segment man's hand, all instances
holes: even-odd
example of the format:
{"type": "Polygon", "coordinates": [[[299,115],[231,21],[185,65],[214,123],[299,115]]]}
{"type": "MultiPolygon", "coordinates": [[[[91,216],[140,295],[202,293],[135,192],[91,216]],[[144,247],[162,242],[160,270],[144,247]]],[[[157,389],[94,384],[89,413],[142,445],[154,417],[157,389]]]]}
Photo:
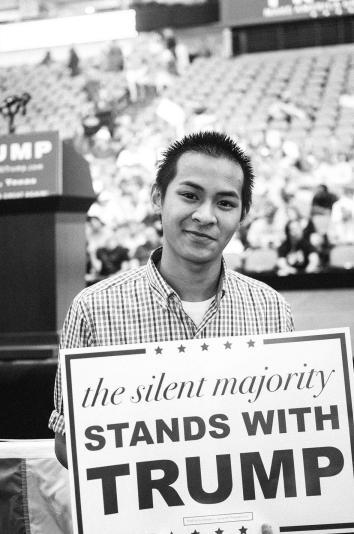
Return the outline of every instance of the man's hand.
{"type": "Polygon", "coordinates": [[[273,530],[271,526],[272,525],[266,524],[262,524],[261,529],[261,534],[273,534],[273,530]]]}
{"type": "Polygon", "coordinates": [[[68,468],[67,455],[66,444],[66,440],[65,435],[63,435],[59,433],[55,433],[55,453],[58,460],[66,469],[68,468]]]}

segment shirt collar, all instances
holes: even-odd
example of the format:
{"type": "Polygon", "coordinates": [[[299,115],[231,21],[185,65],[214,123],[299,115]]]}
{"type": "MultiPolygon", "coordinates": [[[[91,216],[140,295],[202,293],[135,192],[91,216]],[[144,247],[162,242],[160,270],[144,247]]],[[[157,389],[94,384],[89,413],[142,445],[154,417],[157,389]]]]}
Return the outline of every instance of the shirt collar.
{"type": "Polygon", "coordinates": [[[227,268],[226,263],[224,257],[222,257],[222,262],[221,273],[217,290],[216,296],[216,300],[218,307],[219,305],[221,300],[225,294],[226,290],[227,292],[228,285],[227,268]]]}
{"type": "Polygon", "coordinates": [[[169,297],[177,293],[169,285],[162,276],[158,270],[157,266],[161,258],[162,252],[162,247],[159,247],[151,253],[147,265],[147,277],[150,285],[153,289],[162,299],[161,303],[167,307],[169,297]]]}
{"type": "MultiPolygon", "coordinates": [[[[179,298],[177,294],[165,280],[157,269],[157,265],[161,259],[162,251],[162,246],[153,251],[150,255],[147,265],[147,276],[150,286],[163,298],[163,303],[167,306],[169,298],[173,295],[175,295],[179,298]]],[[[218,285],[216,296],[216,302],[218,306],[228,287],[228,280],[225,260],[222,257],[222,263],[221,274],[218,285]]]]}

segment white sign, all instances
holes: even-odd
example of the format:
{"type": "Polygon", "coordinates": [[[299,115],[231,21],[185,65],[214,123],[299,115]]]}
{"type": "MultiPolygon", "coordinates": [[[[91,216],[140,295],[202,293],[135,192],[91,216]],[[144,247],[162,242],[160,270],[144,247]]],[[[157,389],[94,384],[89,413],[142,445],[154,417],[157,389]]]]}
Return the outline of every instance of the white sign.
{"type": "Polygon", "coordinates": [[[251,534],[259,533],[262,524],[271,524],[274,532],[352,532],[354,528],[354,493],[353,460],[354,443],[352,399],[353,381],[348,329],[259,336],[186,340],[142,345],[68,350],[61,353],[65,394],[67,438],[75,532],[89,534],[251,534]]]}
{"type": "Polygon", "coordinates": [[[137,36],[134,10],[115,10],[88,15],[71,16],[25,21],[2,25],[0,37],[0,54],[21,50],[25,51],[37,49],[48,49],[61,46],[73,46],[73,44],[103,42],[118,39],[131,39],[137,36]]]}

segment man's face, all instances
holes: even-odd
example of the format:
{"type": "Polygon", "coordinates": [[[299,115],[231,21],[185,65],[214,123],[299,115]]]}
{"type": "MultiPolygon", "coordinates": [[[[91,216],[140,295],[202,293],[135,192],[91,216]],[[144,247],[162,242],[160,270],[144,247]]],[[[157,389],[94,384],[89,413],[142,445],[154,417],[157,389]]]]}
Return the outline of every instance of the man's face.
{"type": "Polygon", "coordinates": [[[159,198],[157,202],[161,211],[163,234],[163,253],[166,260],[171,261],[170,265],[176,265],[182,260],[198,264],[220,262],[222,252],[237,228],[241,219],[242,201],[243,171],[238,164],[223,157],[216,158],[200,153],[189,152],[182,155],[178,160],[176,177],[170,182],[167,188],[164,199],[159,198]]]}

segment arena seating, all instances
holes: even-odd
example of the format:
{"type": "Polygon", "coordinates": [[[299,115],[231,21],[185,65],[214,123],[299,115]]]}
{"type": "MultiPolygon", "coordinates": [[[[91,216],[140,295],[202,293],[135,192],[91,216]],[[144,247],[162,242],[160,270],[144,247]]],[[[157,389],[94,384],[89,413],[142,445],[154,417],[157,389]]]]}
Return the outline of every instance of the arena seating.
{"type": "Polygon", "coordinates": [[[283,132],[286,139],[300,141],[305,136],[318,146],[323,147],[328,144],[328,133],[333,134],[340,144],[342,151],[347,152],[353,145],[354,119],[354,109],[352,101],[350,109],[345,104],[345,95],[352,95],[354,90],[354,46],[333,47],[253,54],[230,59],[222,59],[218,57],[197,59],[190,67],[188,72],[168,92],[168,96],[184,108],[192,99],[202,102],[208,112],[216,114],[219,127],[228,132],[242,136],[272,128],[283,132]]]}
{"type": "Polygon", "coordinates": [[[270,272],[274,270],[276,266],[277,262],[277,253],[274,249],[266,248],[258,248],[256,249],[248,249],[245,255],[243,267],[245,271],[252,272],[270,272]]]}
{"type": "MultiPolygon", "coordinates": [[[[171,56],[166,58],[160,35],[141,33],[135,43],[124,46],[124,69],[112,72],[106,69],[102,54],[80,61],[80,75],[73,77],[63,63],[55,62],[45,65],[0,68],[0,82],[4,96],[27,91],[32,95],[27,114],[17,118],[17,132],[59,129],[63,137],[74,137],[77,146],[90,161],[95,190],[99,198],[88,215],[100,217],[114,242],[116,233],[122,236],[122,225],[129,229],[120,245],[129,249],[131,264],[124,261],[124,268],[135,265],[134,252],[145,244],[136,229],[130,230],[132,223],[139,226],[154,215],[148,209],[149,190],[154,171],[154,164],[162,148],[182,130],[187,132],[208,127],[224,131],[237,139],[252,157],[257,179],[254,194],[254,208],[246,224],[242,243],[245,253],[241,261],[246,271],[254,253],[248,250],[247,229],[254,220],[264,217],[265,203],[272,203],[279,212],[283,212],[283,227],[290,212],[296,212],[305,227],[312,215],[311,205],[316,187],[324,183],[333,195],[340,199],[343,186],[353,180],[354,137],[354,45],[345,45],[251,54],[230,58],[221,57],[220,40],[214,39],[210,50],[204,50],[202,45],[190,65],[181,74],[170,72],[171,56]],[[110,117],[102,124],[108,127],[109,133],[93,132],[89,140],[83,127],[85,119],[95,114],[110,117]],[[175,117],[160,116],[159,109],[162,97],[173,106],[175,117]],[[138,195],[145,209],[137,209],[136,203],[138,195]],[[124,221],[124,214],[129,214],[129,220],[124,221]]],[[[322,215],[314,213],[312,221],[318,234],[324,235],[330,222],[331,210],[322,215]],[[318,224],[321,217],[326,220],[326,225],[318,224]]],[[[6,122],[3,117],[0,121],[0,134],[7,134],[6,122]]],[[[350,245],[350,241],[334,242],[330,246],[350,245]]],[[[330,259],[337,268],[336,251],[332,252],[330,259]]],[[[89,281],[99,278],[99,273],[92,272],[89,281]]],[[[189,41],[194,51],[198,49],[193,39],[189,41]]],[[[268,266],[276,264],[273,256],[268,266]]]]}
{"type": "MultiPolygon", "coordinates": [[[[242,136],[272,128],[284,132],[286,139],[301,140],[305,134],[316,146],[326,146],[329,132],[340,142],[342,153],[352,148],[354,127],[354,106],[350,98],[354,90],[354,46],[343,46],[253,54],[225,60],[219,56],[196,59],[183,76],[175,79],[175,83],[164,94],[185,109],[192,102],[200,102],[208,113],[216,114],[218,126],[228,132],[242,136]]],[[[19,118],[17,132],[33,130],[60,128],[64,137],[73,136],[89,108],[89,101],[85,86],[89,78],[89,63],[79,76],[72,77],[64,64],[54,63],[47,65],[28,65],[0,68],[0,81],[3,96],[28,91],[32,98],[26,116],[19,118]]],[[[123,74],[107,72],[100,68],[95,61],[101,84],[110,99],[117,99],[127,89],[123,74]]],[[[136,62],[144,58],[143,52],[146,39],[142,38],[139,46],[134,51],[136,62]]],[[[0,133],[6,133],[6,124],[3,119],[0,124],[0,133]]]]}
{"type": "Polygon", "coordinates": [[[354,245],[336,245],[331,251],[331,257],[330,262],[333,267],[338,267],[348,269],[354,269],[354,245]]]}

